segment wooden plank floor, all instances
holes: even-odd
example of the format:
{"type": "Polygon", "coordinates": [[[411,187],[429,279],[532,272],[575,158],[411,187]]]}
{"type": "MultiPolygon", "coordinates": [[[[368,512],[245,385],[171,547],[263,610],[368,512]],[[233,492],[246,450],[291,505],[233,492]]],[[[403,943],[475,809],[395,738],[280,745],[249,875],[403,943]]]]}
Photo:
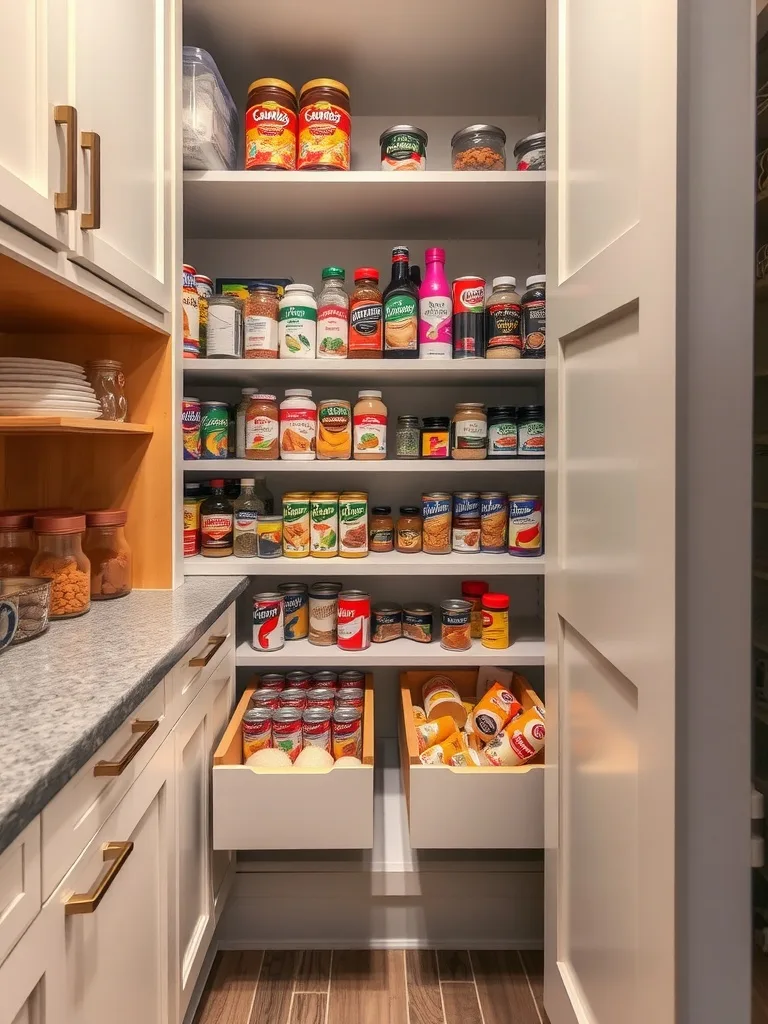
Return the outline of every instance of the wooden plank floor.
{"type": "Polygon", "coordinates": [[[538,951],[407,951],[357,950],[347,951],[228,951],[217,954],[194,1024],[550,1024],[543,1007],[543,956],[538,951]]]}

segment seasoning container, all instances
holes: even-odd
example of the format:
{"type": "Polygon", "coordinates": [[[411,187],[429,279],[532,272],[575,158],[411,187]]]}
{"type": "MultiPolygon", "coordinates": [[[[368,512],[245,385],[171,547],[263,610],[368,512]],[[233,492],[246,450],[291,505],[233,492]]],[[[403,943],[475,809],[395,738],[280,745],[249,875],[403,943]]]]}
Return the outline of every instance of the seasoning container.
{"type": "Polygon", "coordinates": [[[196,271],[193,266],[184,264],[182,268],[182,304],[183,326],[183,358],[199,358],[200,352],[199,325],[199,298],[196,285],[196,271]]]}
{"type": "Polygon", "coordinates": [[[371,643],[370,636],[371,605],[370,596],[365,592],[356,590],[342,590],[338,596],[337,632],[338,636],[337,642],[340,650],[351,651],[360,651],[368,649],[371,643]]]}
{"type": "Polygon", "coordinates": [[[507,595],[496,593],[487,593],[482,596],[482,633],[481,642],[483,647],[494,649],[505,649],[510,646],[509,627],[509,610],[510,600],[507,595]]]}
{"type": "Polygon", "coordinates": [[[416,642],[427,643],[432,642],[433,628],[433,608],[429,605],[412,603],[403,605],[403,636],[416,642]]]}
{"type": "Polygon", "coordinates": [[[200,433],[202,453],[202,458],[215,460],[226,459],[229,453],[229,408],[226,403],[215,401],[201,403],[201,410],[200,433]]]}
{"type": "Polygon", "coordinates": [[[279,411],[275,395],[260,393],[251,396],[245,416],[245,458],[251,460],[276,460],[279,456],[279,411]]]}
{"type": "Polygon", "coordinates": [[[263,515],[258,517],[256,525],[258,558],[278,558],[282,553],[282,533],[283,527],[282,516],[276,515],[263,515]]]}
{"type": "Polygon", "coordinates": [[[280,358],[305,359],[314,359],[316,355],[317,317],[317,303],[312,285],[296,283],[287,285],[284,294],[279,303],[278,324],[279,352],[280,358]]]}
{"type": "Polygon", "coordinates": [[[184,460],[196,460],[202,458],[201,427],[201,403],[199,399],[184,396],[182,400],[182,426],[183,456],[184,460]]]}
{"type": "Polygon", "coordinates": [[[381,158],[381,169],[385,171],[424,171],[426,167],[426,152],[428,141],[428,135],[424,130],[413,125],[403,124],[393,126],[385,130],[380,136],[381,158]]]}
{"type": "Polygon", "coordinates": [[[270,652],[282,649],[285,643],[284,632],[284,603],[283,596],[277,592],[256,593],[253,598],[253,628],[251,645],[254,650],[270,652]]]}
{"type": "Polygon", "coordinates": [[[461,460],[486,458],[487,434],[488,428],[485,408],[482,403],[458,403],[452,420],[451,435],[451,458],[461,460]]]}
{"type": "Polygon", "coordinates": [[[290,461],[313,461],[316,457],[317,407],[312,398],[311,389],[286,389],[285,397],[279,408],[279,437],[280,459],[290,461]]]}
{"type": "Polygon", "coordinates": [[[358,400],[354,408],[353,418],[354,430],[354,459],[359,460],[382,460],[386,458],[387,446],[386,442],[387,428],[387,409],[382,400],[382,392],[377,390],[361,390],[358,394],[358,400]]]}
{"type": "Polygon", "coordinates": [[[295,88],[281,79],[263,78],[255,81],[249,86],[245,119],[245,170],[294,170],[296,165],[298,105],[295,88]]]}
{"type": "Polygon", "coordinates": [[[501,406],[488,408],[488,429],[487,458],[492,459],[506,459],[516,457],[518,444],[517,409],[511,406],[501,406]]]}
{"type": "Polygon", "coordinates": [[[546,169],[546,132],[540,132],[524,137],[516,143],[513,150],[516,170],[520,171],[531,170],[542,171],[546,169]]]}
{"type": "Polygon", "coordinates": [[[418,416],[406,415],[398,416],[396,432],[396,457],[400,459],[418,459],[420,451],[420,424],[418,416]]]}
{"type": "Polygon", "coordinates": [[[90,592],[92,600],[104,600],[122,597],[132,591],[132,553],[125,537],[124,527],[127,521],[127,512],[122,509],[86,512],[86,531],[83,543],[83,550],[90,563],[90,592]]]}
{"type": "Polygon", "coordinates": [[[452,339],[454,359],[467,359],[482,358],[485,354],[485,279],[474,276],[465,276],[452,281],[452,339]]]}
{"type": "Polygon", "coordinates": [[[430,492],[422,495],[423,543],[423,549],[426,554],[449,554],[451,550],[452,494],[445,492],[430,492]]]}
{"type": "Polygon", "coordinates": [[[332,79],[318,78],[305,83],[300,90],[299,103],[299,127],[297,165],[298,170],[350,170],[350,151],[351,125],[349,89],[343,83],[332,79]]]}
{"type": "Polygon", "coordinates": [[[451,140],[453,169],[460,171],[506,170],[506,157],[505,153],[506,135],[501,128],[487,124],[475,124],[457,131],[451,140]]]}
{"type": "Polygon", "coordinates": [[[510,555],[533,557],[540,555],[542,551],[542,526],[543,504],[540,497],[529,495],[509,495],[508,551],[510,555]]]}
{"type": "Polygon", "coordinates": [[[243,357],[249,359],[277,359],[279,354],[278,327],[279,309],[278,290],[276,286],[262,282],[258,282],[248,288],[248,297],[245,303],[243,357]]]}
{"type": "Polygon", "coordinates": [[[507,501],[507,493],[499,491],[490,491],[480,493],[481,513],[481,550],[486,552],[501,553],[506,551],[508,514],[507,501]]]}
{"type": "Polygon", "coordinates": [[[286,641],[306,639],[309,633],[308,588],[306,584],[292,582],[280,584],[277,589],[283,595],[284,603],[284,628],[286,641]]]}
{"type": "Polygon", "coordinates": [[[51,580],[49,615],[51,619],[72,618],[86,613],[90,607],[90,582],[91,570],[90,563],[82,548],[82,536],[86,527],[85,515],[36,515],[33,522],[38,548],[30,568],[30,577],[47,578],[51,580]]]}
{"type": "Polygon", "coordinates": [[[521,358],[523,346],[522,335],[522,315],[521,298],[516,289],[516,279],[510,275],[493,279],[493,290],[488,300],[486,310],[486,358],[495,358],[513,359],[521,358]]]}
{"type": "Polygon", "coordinates": [[[545,435],[544,406],[538,405],[518,407],[518,457],[542,457],[545,452],[545,435]]]}
{"type": "Polygon", "coordinates": [[[310,553],[312,557],[325,558],[332,557],[338,554],[339,548],[338,534],[339,530],[339,493],[331,491],[319,491],[311,494],[310,501],[310,553]]]}
{"type": "Polygon", "coordinates": [[[378,286],[380,274],[376,268],[362,267],[355,270],[354,275],[355,287],[350,300],[350,316],[348,354],[350,358],[363,359],[383,359],[382,304],[382,294],[378,286]]]}
{"type": "Polygon", "coordinates": [[[199,329],[199,351],[200,357],[205,357],[206,353],[207,337],[208,300],[214,292],[213,282],[212,279],[204,275],[195,275],[195,282],[196,288],[198,295],[199,329]]]}
{"type": "Polygon", "coordinates": [[[283,553],[286,557],[297,558],[307,557],[310,553],[310,492],[288,492],[283,495],[282,503],[283,513],[283,553]]]}
{"type": "Polygon", "coordinates": [[[477,580],[463,580],[461,588],[462,599],[467,601],[471,604],[470,625],[470,634],[472,638],[478,639],[482,638],[482,598],[489,590],[488,582],[477,580]]]}
{"type": "Polygon", "coordinates": [[[251,396],[258,392],[259,388],[245,388],[241,390],[241,399],[236,408],[235,416],[236,426],[236,440],[235,451],[237,459],[243,459],[246,457],[245,450],[245,419],[251,396]]]}
{"type": "Polygon", "coordinates": [[[449,439],[450,429],[450,417],[424,417],[421,432],[421,457],[431,459],[450,459],[449,439]]]}
{"type": "Polygon", "coordinates": [[[528,358],[544,359],[546,352],[546,275],[534,275],[526,279],[526,289],[522,297],[522,315],[523,357],[528,358]]]}
{"type": "Polygon", "coordinates": [[[422,551],[422,520],[420,507],[414,506],[401,506],[396,528],[395,541],[396,551],[407,554],[416,553],[422,551]]]}
{"type": "Polygon", "coordinates": [[[0,602],[9,600],[17,605],[17,618],[16,629],[10,640],[15,645],[41,635],[47,631],[48,625],[51,584],[50,580],[25,576],[0,579],[0,602]]]}
{"type": "Polygon", "coordinates": [[[122,362],[115,360],[97,360],[87,362],[84,367],[87,378],[94,390],[95,395],[101,406],[101,419],[124,423],[128,417],[128,402],[124,391],[125,385],[125,379],[122,362]]]}
{"type": "Polygon", "coordinates": [[[0,512],[0,578],[17,577],[29,577],[30,567],[36,552],[37,546],[33,529],[33,514],[25,512],[0,512]]]}
{"type": "Polygon", "coordinates": [[[339,498],[338,512],[339,520],[339,553],[342,557],[351,558],[365,557],[368,553],[368,496],[366,492],[358,492],[348,491],[342,493],[339,498]]]}
{"type": "Polygon", "coordinates": [[[242,299],[232,294],[212,294],[208,301],[208,312],[206,358],[241,358],[243,349],[243,338],[244,304],[242,299]]]}
{"type": "Polygon", "coordinates": [[[309,643],[318,646],[331,646],[335,644],[337,639],[337,608],[339,588],[325,583],[318,583],[311,586],[309,590],[309,643]]]}
{"type": "Polygon", "coordinates": [[[369,528],[369,551],[377,553],[386,553],[394,550],[394,523],[391,513],[391,506],[377,506],[372,509],[369,528]]]}
{"type": "Polygon", "coordinates": [[[200,507],[201,553],[206,557],[224,557],[233,553],[233,536],[234,524],[232,504],[224,493],[224,479],[219,479],[211,479],[212,494],[203,500],[200,507]]]}
{"type": "Polygon", "coordinates": [[[237,557],[256,557],[258,553],[257,522],[259,517],[265,515],[264,504],[255,494],[255,478],[244,478],[240,480],[241,487],[240,496],[233,502],[233,554],[237,557]]]}
{"type": "Polygon", "coordinates": [[[348,349],[350,299],[344,288],[345,272],[343,268],[329,266],[322,269],[322,289],[318,297],[317,350],[317,358],[346,358],[348,349]]]}
{"type": "Polygon", "coordinates": [[[450,651],[465,651],[471,649],[471,638],[470,621],[472,606],[468,601],[457,599],[449,599],[441,602],[441,647],[450,651]]]}
{"type": "Polygon", "coordinates": [[[318,428],[316,449],[318,460],[349,460],[352,454],[352,412],[350,403],[342,399],[325,399],[318,404],[318,428]]]}
{"type": "Polygon", "coordinates": [[[382,643],[402,637],[402,623],[403,611],[401,606],[394,603],[379,603],[372,606],[371,633],[371,639],[373,643],[382,643]]]}

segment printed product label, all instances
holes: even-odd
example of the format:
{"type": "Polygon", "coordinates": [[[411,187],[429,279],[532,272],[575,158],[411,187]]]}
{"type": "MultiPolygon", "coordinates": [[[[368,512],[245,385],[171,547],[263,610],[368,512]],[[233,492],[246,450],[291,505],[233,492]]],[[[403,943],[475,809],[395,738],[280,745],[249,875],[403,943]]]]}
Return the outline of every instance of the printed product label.
{"type": "Polygon", "coordinates": [[[383,308],[384,338],[384,351],[416,351],[418,344],[418,329],[417,302],[415,298],[405,295],[389,297],[386,301],[383,308]]]}
{"type": "Polygon", "coordinates": [[[518,555],[537,555],[541,553],[542,539],[541,531],[542,517],[541,503],[538,499],[517,501],[510,498],[509,509],[509,537],[508,544],[510,553],[518,555]]]}
{"type": "Polygon", "coordinates": [[[290,556],[308,554],[310,549],[310,505],[309,501],[289,499],[283,501],[283,546],[284,554],[290,556]]]}
{"type": "Polygon", "coordinates": [[[487,434],[487,421],[483,419],[468,419],[454,423],[454,447],[461,449],[485,449],[487,434]]]}
{"type": "Polygon", "coordinates": [[[386,442],[387,416],[379,414],[368,413],[354,416],[354,448],[355,452],[370,454],[386,454],[386,442]]]}
{"type": "Polygon", "coordinates": [[[199,403],[188,403],[184,402],[182,408],[182,421],[183,451],[184,459],[199,459],[202,453],[200,432],[201,424],[201,408],[199,403]]]}
{"type": "Polygon", "coordinates": [[[454,498],[454,506],[453,511],[454,519],[474,518],[478,518],[480,514],[480,500],[479,495],[466,496],[460,496],[456,495],[454,498]]]}
{"type": "Polygon", "coordinates": [[[351,499],[344,499],[339,502],[339,518],[340,552],[359,554],[368,550],[367,510],[367,502],[363,500],[351,499]]]}
{"type": "Polygon", "coordinates": [[[488,305],[487,316],[487,350],[503,347],[511,347],[522,353],[523,345],[522,340],[521,307],[519,303],[496,303],[488,305]]]}
{"type": "Polygon", "coordinates": [[[419,136],[406,132],[393,135],[387,139],[382,156],[382,169],[389,171],[399,171],[424,170],[426,165],[426,151],[423,139],[419,136]]]}
{"type": "Polygon", "coordinates": [[[252,645],[256,650],[269,651],[281,649],[284,645],[284,623],[283,600],[273,602],[255,603],[253,614],[253,641],[252,645]]]}
{"type": "Polygon", "coordinates": [[[438,516],[450,515],[452,506],[452,498],[443,499],[423,499],[422,504],[422,514],[424,519],[429,519],[438,516]]]}
{"type": "Polygon", "coordinates": [[[452,301],[450,296],[425,296],[420,299],[419,306],[419,336],[420,358],[445,359],[452,359],[452,301]]]}
{"type": "Polygon", "coordinates": [[[309,627],[308,600],[307,592],[291,592],[284,596],[285,639],[291,641],[307,638],[309,627]]]}
{"type": "Polygon", "coordinates": [[[543,420],[535,420],[537,421],[523,422],[518,425],[518,455],[524,455],[543,456],[545,449],[544,423],[543,420]]]}
{"type": "Polygon", "coordinates": [[[317,340],[317,358],[344,358],[347,354],[349,326],[349,317],[348,310],[341,306],[328,305],[318,309],[317,340]]]}
{"type": "Polygon", "coordinates": [[[473,524],[468,521],[464,523],[458,524],[454,523],[452,530],[452,549],[455,551],[471,553],[480,552],[480,523],[479,518],[473,524]]]}
{"type": "Polygon", "coordinates": [[[546,316],[546,304],[544,300],[537,300],[523,304],[522,310],[522,328],[525,356],[532,358],[545,358],[546,316]]]}
{"type": "Polygon", "coordinates": [[[251,417],[247,417],[245,424],[245,446],[247,451],[268,451],[278,439],[278,421],[264,414],[251,417]]]}
{"type": "Polygon", "coordinates": [[[294,305],[287,305],[279,310],[279,326],[278,330],[280,358],[315,358],[317,328],[317,310],[313,307],[294,305]]]}
{"type": "Polygon", "coordinates": [[[202,457],[208,459],[225,459],[228,455],[229,418],[226,409],[214,408],[203,410],[201,418],[201,429],[202,457]]]}
{"type": "Polygon", "coordinates": [[[249,510],[240,510],[234,514],[234,525],[235,531],[239,534],[244,534],[246,533],[255,534],[258,515],[257,511],[249,510]]]}
{"type": "Polygon", "coordinates": [[[338,504],[334,501],[321,501],[312,501],[310,514],[311,518],[311,534],[310,547],[312,552],[329,553],[336,553],[338,549],[338,504]]]}
{"type": "Polygon", "coordinates": [[[314,452],[316,447],[317,415],[315,411],[310,409],[281,409],[279,415],[280,443],[280,454],[307,453],[314,452]]]}
{"type": "Polygon", "coordinates": [[[394,529],[379,529],[371,531],[370,536],[370,545],[372,550],[391,550],[394,540],[394,529]]]}
{"type": "Polygon", "coordinates": [[[340,606],[338,610],[338,625],[337,630],[339,646],[346,649],[362,650],[368,647],[370,640],[370,620],[366,614],[363,602],[356,602],[356,607],[346,607],[340,606]]]}
{"type": "Polygon", "coordinates": [[[326,101],[303,105],[299,118],[299,137],[297,167],[301,169],[308,167],[321,167],[338,170],[348,170],[350,166],[350,139],[351,121],[350,114],[342,108],[326,101]]]}
{"type": "Polygon", "coordinates": [[[365,302],[351,306],[350,317],[349,350],[351,355],[354,351],[367,350],[380,351],[382,346],[382,304],[365,302]]]}
{"type": "Polygon", "coordinates": [[[258,168],[266,165],[288,170],[296,169],[296,155],[297,117],[293,110],[274,101],[267,101],[261,104],[256,104],[247,110],[245,120],[245,169],[258,168]]]}
{"type": "Polygon", "coordinates": [[[421,443],[421,453],[423,458],[448,458],[448,430],[440,432],[430,432],[425,430],[422,434],[421,443]]]}
{"type": "Polygon", "coordinates": [[[206,355],[210,357],[231,356],[238,356],[238,328],[241,324],[239,311],[235,308],[222,305],[209,306],[208,313],[206,348],[206,355]]]}
{"type": "Polygon", "coordinates": [[[516,423],[498,423],[488,427],[488,455],[513,455],[517,453],[518,439],[518,429],[516,423]]]}
{"type": "Polygon", "coordinates": [[[278,348],[278,325],[276,321],[268,317],[256,315],[245,316],[244,341],[244,354],[246,358],[252,353],[270,352],[277,358],[278,348]]]}
{"type": "Polygon", "coordinates": [[[231,547],[233,540],[233,514],[215,513],[201,516],[201,539],[203,548],[214,548],[231,547]]]}
{"type": "Polygon", "coordinates": [[[186,357],[198,357],[200,353],[199,314],[199,297],[194,283],[189,287],[184,287],[182,294],[183,332],[183,350],[186,357]]]}

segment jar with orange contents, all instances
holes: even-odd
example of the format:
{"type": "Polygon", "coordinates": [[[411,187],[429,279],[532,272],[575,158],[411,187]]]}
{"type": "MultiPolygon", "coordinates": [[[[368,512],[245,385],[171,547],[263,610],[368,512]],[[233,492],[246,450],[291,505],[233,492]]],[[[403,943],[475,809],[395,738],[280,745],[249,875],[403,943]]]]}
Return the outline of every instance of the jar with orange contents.
{"type": "Polygon", "coordinates": [[[452,168],[458,171],[497,171],[506,169],[506,156],[505,152],[506,134],[501,128],[487,124],[477,124],[466,127],[455,133],[451,141],[452,151],[452,168]]]}
{"type": "Polygon", "coordinates": [[[32,525],[34,515],[30,512],[17,512],[9,511],[0,513],[0,578],[19,577],[27,577],[37,547],[32,525]]]}
{"type": "Polygon", "coordinates": [[[49,615],[51,619],[72,618],[83,614],[90,609],[90,562],[83,552],[81,540],[86,526],[85,515],[35,515],[34,529],[38,542],[38,550],[31,564],[30,576],[51,579],[49,615]]]}

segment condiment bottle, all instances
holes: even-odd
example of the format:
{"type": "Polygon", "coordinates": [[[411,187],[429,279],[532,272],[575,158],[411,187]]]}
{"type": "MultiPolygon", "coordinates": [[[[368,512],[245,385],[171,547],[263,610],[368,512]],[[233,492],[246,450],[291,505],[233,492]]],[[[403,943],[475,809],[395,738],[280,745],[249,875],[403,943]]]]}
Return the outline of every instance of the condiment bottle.
{"type": "Polygon", "coordinates": [[[258,392],[259,388],[244,388],[241,392],[242,397],[237,407],[235,416],[236,422],[236,458],[243,459],[246,457],[245,452],[245,419],[247,410],[250,403],[251,396],[258,392]]]}
{"type": "Polygon", "coordinates": [[[545,359],[546,339],[546,275],[536,275],[526,278],[526,290],[522,297],[522,318],[523,354],[525,358],[545,359]]]}
{"type": "Polygon", "coordinates": [[[414,359],[419,357],[418,344],[418,315],[419,301],[418,290],[411,280],[409,270],[409,249],[403,245],[392,249],[392,277],[383,294],[383,334],[384,358],[414,359]]]}
{"type": "Polygon", "coordinates": [[[523,348],[522,331],[521,298],[516,289],[516,279],[510,275],[493,279],[493,290],[486,304],[486,358],[501,358],[512,359],[521,357],[523,348]]]}
{"type": "Polygon", "coordinates": [[[471,637],[477,639],[482,638],[482,598],[489,590],[488,582],[477,580],[463,580],[461,588],[462,598],[470,602],[472,606],[470,622],[471,637]]]}
{"type": "Polygon", "coordinates": [[[441,248],[428,248],[425,253],[426,270],[424,279],[419,290],[419,357],[431,359],[452,359],[452,299],[451,288],[445,273],[445,250],[441,248]]]}
{"type": "Polygon", "coordinates": [[[318,297],[317,351],[317,358],[343,358],[347,357],[349,326],[349,297],[344,289],[345,272],[342,268],[330,266],[322,270],[323,287],[318,297]]]}
{"type": "Polygon", "coordinates": [[[391,512],[391,506],[377,506],[372,509],[369,527],[369,551],[378,553],[391,552],[394,548],[394,524],[391,512]]]}
{"type": "Polygon", "coordinates": [[[354,272],[355,288],[350,301],[350,320],[348,353],[350,358],[382,359],[382,294],[378,287],[379,275],[377,268],[361,267],[354,272]]]}
{"type": "Polygon", "coordinates": [[[396,528],[396,548],[399,553],[419,553],[422,549],[422,542],[423,528],[421,510],[418,506],[401,506],[396,528]]]}
{"type": "Polygon", "coordinates": [[[257,531],[257,519],[267,513],[264,501],[255,495],[255,478],[244,478],[240,480],[241,486],[240,496],[236,499],[233,505],[233,554],[238,557],[256,557],[258,548],[257,531]]]}
{"type": "Polygon", "coordinates": [[[358,394],[358,399],[353,412],[353,456],[355,460],[382,460],[386,458],[387,446],[386,436],[387,432],[387,409],[381,399],[382,393],[377,390],[361,390],[358,394]]]}
{"type": "Polygon", "coordinates": [[[275,395],[259,393],[251,396],[245,418],[245,457],[250,460],[276,460],[279,456],[279,440],[278,407],[275,395]]]}
{"type": "Polygon", "coordinates": [[[212,479],[211,484],[213,494],[202,502],[200,509],[201,539],[201,552],[203,556],[214,557],[224,557],[233,553],[233,512],[232,503],[224,496],[224,479],[212,479]]]}
{"type": "Polygon", "coordinates": [[[305,359],[314,359],[316,355],[317,321],[317,303],[312,285],[298,284],[287,284],[284,294],[279,303],[279,319],[278,330],[280,358],[305,359]]]}

